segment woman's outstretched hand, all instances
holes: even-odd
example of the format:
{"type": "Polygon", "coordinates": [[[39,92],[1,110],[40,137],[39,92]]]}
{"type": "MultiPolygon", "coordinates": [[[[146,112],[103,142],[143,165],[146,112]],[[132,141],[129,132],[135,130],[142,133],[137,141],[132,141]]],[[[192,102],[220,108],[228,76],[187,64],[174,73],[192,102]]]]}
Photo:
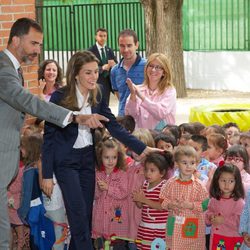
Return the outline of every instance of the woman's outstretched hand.
{"type": "Polygon", "coordinates": [[[144,157],[150,153],[155,152],[163,152],[164,150],[157,148],[155,148],[147,146],[144,150],[140,155],[140,157],[144,157]]]}

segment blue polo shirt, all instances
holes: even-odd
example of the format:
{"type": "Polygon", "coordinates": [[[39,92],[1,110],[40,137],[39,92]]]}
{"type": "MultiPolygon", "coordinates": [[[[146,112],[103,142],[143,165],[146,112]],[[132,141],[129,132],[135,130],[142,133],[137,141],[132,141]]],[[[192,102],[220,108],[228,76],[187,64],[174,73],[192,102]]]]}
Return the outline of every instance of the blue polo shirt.
{"type": "Polygon", "coordinates": [[[120,116],[124,116],[125,114],[125,108],[126,100],[130,93],[130,91],[126,83],[126,78],[130,78],[134,84],[138,85],[143,83],[144,79],[144,67],[146,63],[146,59],[143,58],[139,55],[138,54],[135,62],[128,71],[125,70],[123,66],[123,57],[120,62],[113,67],[111,71],[111,82],[113,90],[118,92],[119,94],[119,102],[118,115],[120,116]]]}

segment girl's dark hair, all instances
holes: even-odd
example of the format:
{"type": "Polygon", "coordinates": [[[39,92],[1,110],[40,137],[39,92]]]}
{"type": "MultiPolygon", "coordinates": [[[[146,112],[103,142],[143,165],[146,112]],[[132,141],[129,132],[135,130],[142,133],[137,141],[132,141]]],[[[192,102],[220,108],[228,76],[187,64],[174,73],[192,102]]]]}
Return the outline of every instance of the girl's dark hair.
{"type": "Polygon", "coordinates": [[[129,133],[133,133],[136,123],[135,125],[135,120],[133,116],[129,115],[124,115],[126,116],[120,116],[116,117],[117,122],[125,128],[129,133]]]}
{"type": "Polygon", "coordinates": [[[201,131],[204,129],[205,129],[206,126],[203,124],[199,122],[195,122],[191,123],[193,125],[195,132],[195,134],[200,135],[201,131]]]}
{"type": "Polygon", "coordinates": [[[152,163],[159,169],[160,173],[166,175],[168,171],[169,170],[174,168],[174,163],[173,154],[167,151],[162,151],[164,152],[155,152],[149,153],[146,157],[144,164],[145,167],[147,163],[152,163]]]}
{"type": "Polygon", "coordinates": [[[202,150],[203,152],[207,150],[208,146],[207,139],[206,137],[201,135],[195,134],[196,135],[192,135],[190,139],[195,142],[200,144],[202,146],[202,150]]]}
{"type": "Polygon", "coordinates": [[[224,172],[233,174],[233,175],[235,178],[235,186],[231,196],[234,200],[237,200],[241,198],[244,199],[245,194],[242,182],[241,175],[239,169],[235,165],[229,164],[225,164],[221,167],[218,167],[216,170],[214,174],[210,188],[210,196],[218,200],[223,196],[219,187],[219,179],[222,173],[224,172]]]}
{"type": "Polygon", "coordinates": [[[244,165],[244,169],[249,173],[249,158],[246,148],[241,145],[234,145],[230,147],[229,147],[226,152],[225,155],[225,159],[226,161],[227,157],[231,157],[236,156],[241,157],[243,160],[244,165]]]}
{"type": "Polygon", "coordinates": [[[167,134],[171,133],[175,138],[176,140],[177,146],[179,141],[179,140],[181,136],[181,131],[179,127],[180,126],[175,125],[171,125],[169,124],[167,125],[163,128],[162,133],[167,134]]]}
{"type": "Polygon", "coordinates": [[[22,157],[25,166],[26,165],[36,165],[36,162],[40,159],[42,143],[43,143],[43,138],[41,134],[39,133],[34,133],[34,134],[26,136],[23,136],[21,139],[21,148],[22,146],[25,150],[26,155],[22,157]]]}
{"type": "Polygon", "coordinates": [[[44,78],[44,74],[46,66],[51,63],[54,63],[56,65],[57,69],[57,76],[55,80],[55,87],[56,89],[60,87],[62,84],[63,75],[62,70],[57,61],[56,61],[52,59],[50,59],[43,61],[40,65],[38,71],[38,80],[44,78]]]}
{"type": "Polygon", "coordinates": [[[239,129],[239,128],[237,124],[233,122],[230,122],[225,124],[221,127],[225,129],[232,127],[236,127],[235,128],[239,129]]]}
{"type": "Polygon", "coordinates": [[[180,131],[181,129],[181,133],[182,135],[186,133],[193,135],[194,133],[195,135],[195,130],[193,124],[189,123],[183,123],[179,125],[180,131]]]}
{"type": "Polygon", "coordinates": [[[176,140],[174,136],[170,134],[168,135],[161,133],[160,134],[156,136],[154,140],[155,140],[155,142],[156,148],[159,141],[163,141],[167,143],[170,143],[174,149],[175,145],[176,147],[176,140]]]}
{"type": "Polygon", "coordinates": [[[116,139],[110,136],[104,136],[103,138],[98,144],[96,148],[97,164],[97,169],[100,170],[103,164],[102,159],[102,154],[105,148],[112,149],[116,149],[118,153],[118,158],[117,165],[116,167],[120,169],[125,170],[125,154],[123,150],[121,149],[120,144],[116,139]]]}

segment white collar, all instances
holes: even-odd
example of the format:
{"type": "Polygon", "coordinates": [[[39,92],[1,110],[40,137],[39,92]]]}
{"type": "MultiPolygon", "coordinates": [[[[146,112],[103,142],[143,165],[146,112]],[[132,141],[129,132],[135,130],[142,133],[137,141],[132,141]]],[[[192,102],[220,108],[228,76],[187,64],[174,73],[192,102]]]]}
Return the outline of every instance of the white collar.
{"type": "Polygon", "coordinates": [[[3,51],[9,58],[13,64],[16,70],[21,66],[16,57],[6,48],[6,49],[3,50],[3,51]]]}
{"type": "Polygon", "coordinates": [[[104,50],[106,45],[105,43],[104,46],[100,46],[96,41],[96,45],[99,51],[103,48],[104,50]]]}
{"type": "Polygon", "coordinates": [[[88,98],[89,98],[89,93],[88,93],[86,100],[85,100],[78,87],[76,83],[76,95],[79,109],[80,108],[81,110],[81,108],[89,106],[89,103],[87,103],[88,98]]]}

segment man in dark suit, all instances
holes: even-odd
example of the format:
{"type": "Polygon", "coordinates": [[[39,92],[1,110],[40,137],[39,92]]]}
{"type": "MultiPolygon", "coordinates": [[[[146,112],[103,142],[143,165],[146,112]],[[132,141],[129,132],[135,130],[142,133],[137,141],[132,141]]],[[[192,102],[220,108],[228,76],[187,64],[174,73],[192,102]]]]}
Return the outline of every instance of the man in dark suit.
{"type": "Polygon", "coordinates": [[[99,77],[97,82],[102,85],[103,85],[103,95],[106,99],[109,106],[110,94],[111,90],[112,91],[111,83],[109,74],[112,67],[117,63],[117,59],[112,49],[106,46],[107,36],[107,30],[103,28],[98,28],[96,32],[96,37],[95,35],[96,43],[96,44],[89,48],[89,52],[90,50],[99,60],[99,77]]]}

